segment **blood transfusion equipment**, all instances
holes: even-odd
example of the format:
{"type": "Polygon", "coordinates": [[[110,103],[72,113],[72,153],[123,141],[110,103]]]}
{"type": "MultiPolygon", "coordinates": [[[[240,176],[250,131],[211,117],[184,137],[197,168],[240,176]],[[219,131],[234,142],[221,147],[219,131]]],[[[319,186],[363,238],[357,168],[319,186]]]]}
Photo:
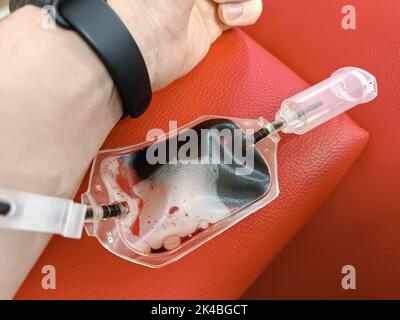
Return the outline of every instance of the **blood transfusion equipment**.
{"type": "Polygon", "coordinates": [[[104,247],[122,258],[151,267],[160,267],[175,261],[275,199],[279,193],[277,170],[277,145],[280,139],[278,132],[303,134],[357,105],[371,101],[377,96],[377,84],[375,78],[367,72],[358,68],[349,67],[338,70],[328,79],[284,101],[276,116],[275,121],[271,123],[261,117],[257,119],[242,119],[213,116],[204,116],[172,132],[162,135],[154,135],[152,140],[137,145],[116,149],[99,151],[92,166],[88,192],[82,195],[82,204],[76,204],[71,201],[9,190],[0,189],[0,228],[27,230],[60,234],[68,237],[79,238],[84,225],[88,234],[97,238],[104,247]]]}

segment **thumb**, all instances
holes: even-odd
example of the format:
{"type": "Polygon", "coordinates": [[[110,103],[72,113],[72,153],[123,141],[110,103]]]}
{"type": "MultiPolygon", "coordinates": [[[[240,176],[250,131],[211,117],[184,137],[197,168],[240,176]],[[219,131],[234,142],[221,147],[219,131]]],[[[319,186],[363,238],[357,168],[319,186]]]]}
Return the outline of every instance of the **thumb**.
{"type": "Polygon", "coordinates": [[[218,14],[220,19],[225,25],[233,27],[234,26],[243,26],[252,24],[256,22],[261,15],[263,7],[262,0],[215,0],[215,2],[220,3],[218,9],[218,14]]]}

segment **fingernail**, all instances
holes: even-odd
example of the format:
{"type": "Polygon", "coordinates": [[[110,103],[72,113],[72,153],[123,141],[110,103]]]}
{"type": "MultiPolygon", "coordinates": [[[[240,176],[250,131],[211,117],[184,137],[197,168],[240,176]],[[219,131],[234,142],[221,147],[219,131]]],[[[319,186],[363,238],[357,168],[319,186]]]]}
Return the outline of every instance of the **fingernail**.
{"type": "Polygon", "coordinates": [[[243,10],[242,5],[241,3],[228,3],[230,4],[226,4],[223,6],[223,10],[224,16],[227,21],[232,21],[241,16],[243,10]]]}

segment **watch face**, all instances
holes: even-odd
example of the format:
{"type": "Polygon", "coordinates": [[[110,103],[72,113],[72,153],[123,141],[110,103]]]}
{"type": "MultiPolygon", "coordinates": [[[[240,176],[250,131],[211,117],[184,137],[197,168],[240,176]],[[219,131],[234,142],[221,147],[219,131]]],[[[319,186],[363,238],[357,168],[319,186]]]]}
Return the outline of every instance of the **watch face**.
{"type": "Polygon", "coordinates": [[[9,15],[9,1],[7,0],[0,0],[0,20],[4,18],[8,15],[9,15]]]}

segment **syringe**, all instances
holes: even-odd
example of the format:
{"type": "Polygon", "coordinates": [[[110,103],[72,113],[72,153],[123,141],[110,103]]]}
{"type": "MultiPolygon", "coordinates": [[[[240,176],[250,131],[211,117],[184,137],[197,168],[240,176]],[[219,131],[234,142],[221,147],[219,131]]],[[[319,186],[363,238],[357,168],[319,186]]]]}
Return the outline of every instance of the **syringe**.
{"type": "Polygon", "coordinates": [[[88,222],[121,217],[129,213],[129,207],[125,202],[114,203],[92,207],[76,203],[72,200],[6,189],[0,189],[0,228],[31,231],[58,234],[66,237],[79,239],[81,237],[84,223],[88,222]]]}
{"type": "Polygon", "coordinates": [[[377,83],[375,77],[366,71],[355,67],[346,67],[340,69],[333,73],[331,77],[290,98],[283,101],[280,110],[276,113],[275,121],[256,132],[254,136],[256,143],[275,132],[280,131],[287,133],[303,134],[356,106],[370,101],[377,97],[377,83]]]}

